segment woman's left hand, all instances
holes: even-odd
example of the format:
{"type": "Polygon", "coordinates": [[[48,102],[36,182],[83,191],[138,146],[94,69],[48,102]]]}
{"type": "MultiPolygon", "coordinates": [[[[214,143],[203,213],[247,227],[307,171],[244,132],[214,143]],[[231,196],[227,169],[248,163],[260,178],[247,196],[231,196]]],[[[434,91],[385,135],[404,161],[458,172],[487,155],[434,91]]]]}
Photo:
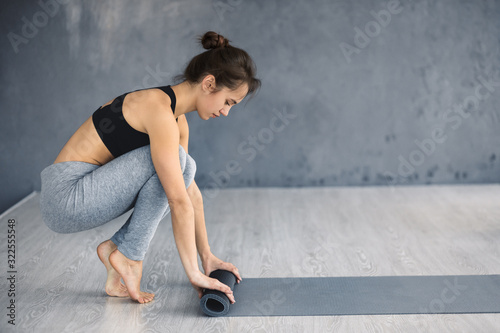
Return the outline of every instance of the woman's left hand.
{"type": "Polygon", "coordinates": [[[211,253],[208,256],[202,259],[202,264],[205,274],[205,275],[209,276],[211,272],[212,272],[218,269],[229,271],[233,273],[236,277],[238,283],[242,282],[242,279],[237,268],[231,263],[223,261],[211,253]]]}

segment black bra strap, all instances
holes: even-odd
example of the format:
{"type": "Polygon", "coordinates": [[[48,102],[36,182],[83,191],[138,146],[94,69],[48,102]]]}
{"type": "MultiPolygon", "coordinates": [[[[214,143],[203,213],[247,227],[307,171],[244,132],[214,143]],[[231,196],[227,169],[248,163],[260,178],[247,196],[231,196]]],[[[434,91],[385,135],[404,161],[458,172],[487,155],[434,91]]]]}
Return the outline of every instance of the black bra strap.
{"type": "Polygon", "coordinates": [[[171,101],[171,107],[173,112],[175,112],[176,101],[176,97],[175,94],[170,85],[159,88],[162,90],[170,97],[171,101]]]}

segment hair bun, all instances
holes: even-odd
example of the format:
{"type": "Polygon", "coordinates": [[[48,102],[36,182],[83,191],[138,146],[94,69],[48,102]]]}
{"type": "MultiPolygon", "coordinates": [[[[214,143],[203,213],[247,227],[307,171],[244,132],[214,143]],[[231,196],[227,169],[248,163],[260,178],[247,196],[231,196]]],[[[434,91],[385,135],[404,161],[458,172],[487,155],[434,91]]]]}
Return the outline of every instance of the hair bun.
{"type": "Polygon", "coordinates": [[[229,44],[229,40],[224,37],[224,36],[220,35],[215,32],[211,31],[207,31],[200,39],[201,43],[205,49],[214,49],[222,47],[227,47],[229,44]]]}

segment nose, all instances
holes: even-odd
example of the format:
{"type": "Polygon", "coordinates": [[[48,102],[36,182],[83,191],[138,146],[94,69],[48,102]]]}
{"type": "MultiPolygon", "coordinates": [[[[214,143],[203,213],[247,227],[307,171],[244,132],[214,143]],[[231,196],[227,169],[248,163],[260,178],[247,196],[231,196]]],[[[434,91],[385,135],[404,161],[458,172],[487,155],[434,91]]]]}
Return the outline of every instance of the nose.
{"type": "Polygon", "coordinates": [[[230,105],[227,109],[226,111],[226,108],[224,108],[220,110],[220,114],[222,114],[224,116],[228,116],[230,108],[232,107],[230,105]]]}

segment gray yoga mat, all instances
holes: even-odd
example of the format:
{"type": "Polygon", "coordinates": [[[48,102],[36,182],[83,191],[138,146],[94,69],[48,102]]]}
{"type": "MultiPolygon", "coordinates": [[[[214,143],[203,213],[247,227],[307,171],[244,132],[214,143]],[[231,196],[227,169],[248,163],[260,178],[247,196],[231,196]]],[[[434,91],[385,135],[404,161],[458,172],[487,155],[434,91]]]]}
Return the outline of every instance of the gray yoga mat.
{"type": "Polygon", "coordinates": [[[236,301],[232,305],[223,293],[206,290],[200,304],[203,312],[211,316],[299,316],[344,315],[398,314],[470,313],[500,313],[500,275],[416,276],[345,277],[289,278],[244,278],[240,284],[235,284],[235,275],[226,271],[215,271],[213,276],[232,288],[236,301]]]}

